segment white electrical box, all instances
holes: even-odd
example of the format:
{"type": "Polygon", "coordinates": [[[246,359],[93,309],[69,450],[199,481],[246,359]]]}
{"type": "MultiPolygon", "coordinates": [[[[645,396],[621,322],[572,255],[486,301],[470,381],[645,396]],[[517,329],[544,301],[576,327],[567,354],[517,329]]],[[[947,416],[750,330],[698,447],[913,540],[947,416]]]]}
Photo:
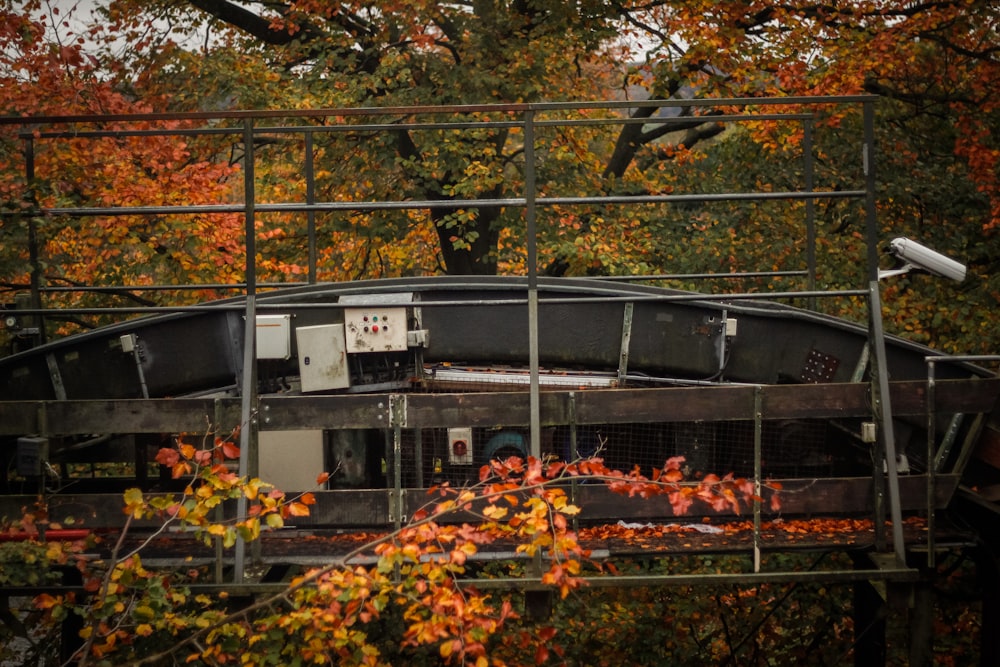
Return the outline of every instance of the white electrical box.
{"type": "Polygon", "coordinates": [[[276,359],[287,360],[291,356],[290,333],[290,315],[286,314],[278,315],[256,315],[256,359],[276,359]]]}
{"type": "Polygon", "coordinates": [[[453,465],[471,465],[473,462],[473,452],[472,429],[467,427],[453,427],[448,429],[448,434],[449,446],[448,450],[449,458],[449,463],[453,465]]]}
{"type": "Polygon", "coordinates": [[[374,305],[369,307],[346,308],[344,312],[346,332],[347,349],[349,353],[381,352],[407,351],[407,307],[374,305]]]}
{"type": "Polygon", "coordinates": [[[346,388],[350,386],[350,378],[343,324],[328,324],[296,328],[296,337],[302,392],[312,392],[346,388]]]}
{"type": "Polygon", "coordinates": [[[120,336],[120,341],[122,352],[127,353],[134,353],[137,343],[137,336],[133,333],[120,336]]]}
{"type": "Polygon", "coordinates": [[[738,325],[738,320],[735,318],[725,318],[725,336],[729,338],[733,338],[737,335],[738,325]]]}
{"type": "Polygon", "coordinates": [[[861,436],[862,442],[869,444],[875,443],[877,440],[877,428],[875,422],[862,422],[861,427],[861,436]]]}

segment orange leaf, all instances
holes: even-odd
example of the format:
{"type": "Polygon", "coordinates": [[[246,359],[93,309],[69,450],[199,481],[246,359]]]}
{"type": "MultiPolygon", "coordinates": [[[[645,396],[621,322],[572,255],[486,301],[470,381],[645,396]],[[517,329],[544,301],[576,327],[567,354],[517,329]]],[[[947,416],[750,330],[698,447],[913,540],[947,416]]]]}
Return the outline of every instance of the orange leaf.
{"type": "Polygon", "coordinates": [[[303,503],[299,502],[293,502],[288,504],[288,514],[292,516],[309,516],[309,509],[307,505],[303,503]]]}

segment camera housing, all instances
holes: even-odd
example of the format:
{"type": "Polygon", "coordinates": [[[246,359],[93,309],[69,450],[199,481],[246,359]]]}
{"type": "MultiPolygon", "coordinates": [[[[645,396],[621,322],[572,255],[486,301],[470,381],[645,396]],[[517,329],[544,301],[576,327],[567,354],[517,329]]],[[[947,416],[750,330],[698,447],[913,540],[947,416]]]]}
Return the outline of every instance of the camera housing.
{"type": "Polygon", "coordinates": [[[904,262],[903,266],[897,269],[879,272],[879,278],[902,274],[915,269],[925,271],[932,274],[959,282],[963,281],[966,275],[966,266],[961,263],[906,237],[897,237],[890,242],[889,252],[904,262]]]}

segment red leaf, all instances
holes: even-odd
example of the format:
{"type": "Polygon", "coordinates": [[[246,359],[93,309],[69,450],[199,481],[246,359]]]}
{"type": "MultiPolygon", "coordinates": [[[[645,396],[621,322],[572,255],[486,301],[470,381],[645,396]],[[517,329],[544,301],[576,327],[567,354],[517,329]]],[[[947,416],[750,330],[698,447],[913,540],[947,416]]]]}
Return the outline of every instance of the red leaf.
{"type": "Polygon", "coordinates": [[[154,460],[161,465],[172,467],[179,461],[180,456],[177,450],[173,448],[161,448],[158,452],[154,460]]]}

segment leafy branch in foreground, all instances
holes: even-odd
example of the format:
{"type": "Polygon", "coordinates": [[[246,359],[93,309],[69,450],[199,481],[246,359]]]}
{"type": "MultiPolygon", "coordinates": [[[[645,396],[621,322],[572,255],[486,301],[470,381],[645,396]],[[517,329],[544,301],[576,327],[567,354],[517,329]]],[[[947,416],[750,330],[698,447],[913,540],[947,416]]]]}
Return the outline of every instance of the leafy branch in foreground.
{"type": "MultiPolygon", "coordinates": [[[[567,463],[514,457],[482,466],[479,482],[459,489],[444,485],[431,489],[431,500],[400,529],[372,539],[291,581],[282,591],[234,606],[224,593],[216,597],[192,593],[189,584],[201,577],[198,569],[157,571],[143,566],[139,552],[152,542],[148,537],[139,549],[120,557],[124,536],[116,545],[109,561],[86,564],[85,586],[93,595],[85,602],[59,597],[39,598],[38,605],[52,622],[73,612],[85,618],[79,664],[159,664],[170,659],[202,664],[387,664],[385,628],[396,627],[395,650],[450,664],[485,666],[505,664],[491,649],[510,641],[525,643],[526,655],[539,664],[564,652],[553,627],[529,637],[503,634],[519,616],[508,597],[482,590],[473,583],[475,556],[489,547],[513,550],[540,582],[564,597],[585,583],[582,573],[590,558],[572,525],[581,510],[568,499],[571,479],[605,483],[614,492],[643,497],[664,496],[679,516],[698,501],[716,509],[737,509],[756,498],[752,481],[709,476],[693,483],[684,481],[681,456],[670,459],[650,477],[610,470],[599,457],[567,463]]],[[[124,496],[128,522],[160,518],[157,536],[170,524],[185,526],[204,542],[258,539],[264,529],[282,527],[287,518],[306,514],[315,497],[308,493],[291,499],[262,480],[239,478],[229,467],[240,451],[228,438],[200,448],[184,443],[160,451],[156,461],[170,468],[175,478],[189,480],[182,493],[149,496],[130,489],[124,496]],[[239,496],[253,501],[248,516],[224,519],[219,506],[239,496]]]]}

